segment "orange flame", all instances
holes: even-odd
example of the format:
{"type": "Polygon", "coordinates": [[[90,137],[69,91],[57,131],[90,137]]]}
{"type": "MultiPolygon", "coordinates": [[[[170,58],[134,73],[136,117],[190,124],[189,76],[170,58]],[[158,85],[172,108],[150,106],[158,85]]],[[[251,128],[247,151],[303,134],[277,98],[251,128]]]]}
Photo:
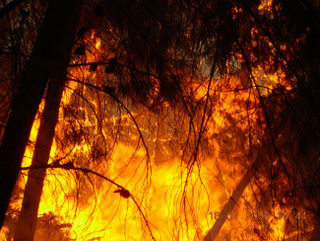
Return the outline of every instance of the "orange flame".
{"type": "MultiPolygon", "coordinates": [[[[146,180],[146,170],[149,166],[145,163],[146,151],[142,146],[135,146],[139,141],[137,130],[129,115],[116,115],[113,107],[109,107],[114,115],[104,117],[102,124],[106,129],[102,129],[102,135],[107,136],[108,128],[115,130],[119,121],[125,122],[119,135],[127,134],[126,138],[122,136],[115,143],[104,163],[88,163],[89,168],[107,177],[125,187],[138,202],[140,210],[131,198],[127,199],[114,192],[117,188],[111,182],[104,182],[94,175],[62,169],[48,169],[38,214],[39,217],[52,213],[63,218],[63,223],[72,225],[67,226],[69,238],[76,240],[106,240],[110,241],[127,240],[150,240],[150,235],[140,211],[144,213],[156,240],[176,240],[183,241],[192,240],[201,241],[219,216],[220,212],[243,176],[245,169],[237,160],[244,157],[241,151],[250,149],[247,130],[259,120],[259,114],[254,106],[257,101],[257,96],[252,87],[261,88],[263,95],[268,96],[278,84],[285,85],[284,74],[280,71],[274,74],[265,74],[261,65],[253,70],[253,77],[259,80],[259,87],[251,84],[244,69],[239,75],[219,77],[208,91],[208,80],[200,85],[194,83],[193,90],[196,100],[200,103],[210,95],[215,106],[207,123],[207,132],[203,146],[210,146],[210,155],[199,154],[201,161],[190,170],[188,164],[181,161],[181,153],[171,146],[180,144],[170,129],[170,122],[174,122],[174,117],[169,117],[160,136],[151,132],[158,126],[149,123],[144,113],[133,113],[150,145],[152,171],[149,184],[146,180]],[[173,157],[163,162],[157,158],[158,152],[173,157]],[[245,140],[240,148],[232,139],[234,135],[245,140]],[[236,133],[230,133],[230,122],[234,125],[236,133]],[[221,146],[228,147],[225,151],[221,146]],[[234,90],[236,94],[229,94],[234,90]]],[[[236,209],[237,215],[231,214],[219,236],[219,241],[227,237],[231,240],[239,240],[238,236],[250,240],[259,240],[258,230],[253,228],[253,217],[248,217],[247,204],[254,200],[253,194],[248,185],[236,209]]],[[[70,155],[76,167],[81,167],[85,159],[90,160],[91,145],[81,139],[71,150],[70,155]]],[[[278,240],[284,237],[285,220],[270,217],[269,221],[272,231],[268,240],[278,240]]],[[[80,84],[70,81],[63,94],[61,106],[66,106],[72,102],[74,91],[80,89],[80,84]]],[[[74,77],[94,80],[99,73],[82,70],[70,70],[74,77]]],[[[95,124],[85,107],[81,107],[85,115],[81,124],[76,125],[78,129],[91,127],[95,124]]],[[[63,109],[60,108],[59,119],[55,134],[63,139],[65,135],[63,109]]],[[[29,166],[34,147],[28,145],[22,166],[29,166]]],[[[55,141],[52,147],[50,156],[53,161],[63,153],[55,141]]],[[[39,124],[39,117],[34,122],[30,137],[31,142],[35,141],[39,124]]],[[[92,34],[93,45],[98,51],[101,47],[101,40],[92,34]]],[[[97,55],[86,52],[87,62],[94,62],[99,60],[97,55]]],[[[92,97],[90,103],[97,111],[101,99],[92,97]]],[[[263,1],[258,9],[267,9],[272,5],[272,1],[263,1]]],[[[86,87],[82,87],[83,95],[88,96],[93,93],[86,87]]],[[[252,141],[259,143],[258,133],[253,133],[252,141]]],[[[101,134],[96,128],[91,135],[92,139],[101,134]]],[[[4,227],[1,232],[2,237],[9,231],[4,227]]],[[[37,115],[40,116],[44,103],[42,102],[37,115]]],[[[158,118],[149,113],[150,121],[158,118]]],[[[112,105],[111,100],[105,99],[106,105],[112,105]]],[[[22,203],[15,203],[10,205],[18,206],[22,203]]],[[[281,211],[279,207],[272,211],[281,211]]]]}

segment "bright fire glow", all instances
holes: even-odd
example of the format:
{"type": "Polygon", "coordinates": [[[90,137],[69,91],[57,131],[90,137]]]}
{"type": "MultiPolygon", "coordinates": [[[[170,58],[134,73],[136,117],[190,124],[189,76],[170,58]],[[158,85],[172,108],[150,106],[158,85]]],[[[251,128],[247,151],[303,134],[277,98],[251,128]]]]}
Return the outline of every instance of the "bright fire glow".
{"type": "MultiPolygon", "coordinates": [[[[139,205],[147,220],[154,237],[158,241],[176,240],[183,241],[192,240],[201,241],[213,225],[246,171],[245,167],[236,160],[248,158],[242,153],[249,153],[250,144],[259,144],[260,131],[252,131],[251,143],[249,143],[249,129],[257,125],[261,111],[255,107],[258,100],[257,93],[253,87],[259,88],[266,97],[279,85],[284,85],[284,74],[280,71],[274,74],[265,74],[261,65],[253,70],[253,77],[259,80],[258,86],[250,84],[245,72],[233,76],[227,75],[216,78],[208,91],[209,79],[200,85],[194,84],[193,90],[196,100],[203,103],[209,94],[214,106],[206,124],[207,132],[201,144],[203,151],[198,155],[199,160],[190,173],[190,169],[187,163],[181,160],[181,152],[178,147],[182,146],[186,136],[182,135],[179,140],[170,125],[177,118],[172,114],[168,114],[165,121],[158,121],[159,117],[147,110],[132,112],[146,140],[151,164],[147,164],[146,151],[142,145],[137,146],[139,136],[137,129],[130,116],[124,111],[121,115],[113,108],[114,102],[109,98],[103,99],[102,93],[95,93],[88,88],[70,80],[63,94],[61,106],[68,106],[73,100],[74,90],[81,92],[88,99],[100,118],[101,112],[107,108],[108,114],[97,120],[86,105],[79,107],[82,112],[83,118],[74,124],[76,132],[87,130],[90,135],[87,140],[81,139],[73,147],[67,146],[65,150],[59,149],[58,139],[66,138],[67,120],[61,107],[56,131],[56,138],[52,147],[50,156],[52,161],[69,152],[68,160],[72,161],[76,167],[85,167],[107,177],[129,190],[139,205]],[[99,149],[111,149],[98,163],[92,160],[93,146],[99,149]],[[114,144],[109,136],[110,133],[114,135],[118,130],[120,135],[114,144]],[[100,136],[107,136],[106,143],[101,140],[100,136]],[[119,131],[117,127],[119,122],[123,123],[119,131]],[[100,120],[101,129],[95,127],[100,120]],[[101,107],[102,99],[107,107],[101,107]],[[209,155],[204,153],[209,150],[209,155]]],[[[110,241],[135,240],[151,240],[150,234],[140,211],[131,198],[126,199],[113,192],[118,189],[112,184],[94,175],[75,171],[54,168],[48,169],[38,214],[39,217],[58,216],[60,224],[66,235],[73,240],[106,240],[110,241]]],[[[256,188],[251,181],[234,210],[237,215],[231,214],[218,236],[218,240],[256,240],[260,240],[259,230],[254,227],[256,219],[254,214],[249,215],[248,203],[254,202],[252,189],[256,188]]],[[[268,220],[271,230],[268,240],[280,240],[284,235],[286,220],[274,218],[273,213],[281,211],[277,206],[268,220]]],[[[80,79],[87,79],[97,85],[99,72],[90,72],[86,67],[71,71],[72,77],[80,79]]],[[[35,142],[41,113],[44,103],[42,102],[30,136],[31,143],[35,142]]],[[[23,166],[29,166],[34,149],[30,144],[26,149],[23,166]]],[[[92,33],[91,40],[95,49],[101,50],[101,40],[92,33]]],[[[88,51],[86,54],[87,62],[100,61],[98,56],[88,51]]],[[[269,9],[273,1],[263,1],[259,9],[269,9]]],[[[43,231],[38,228],[35,240],[43,240],[43,231]]],[[[17,207],[22,204],[18,202],[10,205],[17,207]]],[[[1,235],[7,232],[7,228],[2,228],[1,235]]],[[[202,113],[194,118],[201,119],[202,113]]],[[[19,183],[23,186],[26,176],[24,176],[24,180],[19,183]]],[[[184,125],[181,130],[188,129],[184,125]]]]}

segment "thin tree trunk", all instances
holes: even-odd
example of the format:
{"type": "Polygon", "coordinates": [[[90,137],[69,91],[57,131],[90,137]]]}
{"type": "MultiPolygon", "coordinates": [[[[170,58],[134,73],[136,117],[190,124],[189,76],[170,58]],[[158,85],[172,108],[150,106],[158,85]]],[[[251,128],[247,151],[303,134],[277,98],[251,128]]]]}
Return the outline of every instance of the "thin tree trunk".
{"type": "Polygon", "coordinates": [[[65,60],[65,56],[70,54],[72,44],[74,35],[73,34],[76,22],[74,14],[75,4],[79,4],[77,0],[49,0],[46,16],[39,31],[38,37],[31,56],[26,66],[25,71],[21,78],[17,92],[12,102],[11,111],[6,127],[0,148],[0,228],[2,227],[6,212],[19,172],[24,152],[38,107],[45,90],[51,72],[59,69],[65,60]]]}
{"type": "Polygon", "coordinates": [[[228,201],[224,206],[218,218],[211,229],[208,232],[204,238],[203,241],[214,241],[217,237],[223,225],[232,211],[235,206],[242,195],[244,191],[249,184],[253,176],[261,161],[259,160],[262,159],[258,157],[251,165],[248,170],[247,172],[242,178],[236,188],[233,192],[228,201]]]}

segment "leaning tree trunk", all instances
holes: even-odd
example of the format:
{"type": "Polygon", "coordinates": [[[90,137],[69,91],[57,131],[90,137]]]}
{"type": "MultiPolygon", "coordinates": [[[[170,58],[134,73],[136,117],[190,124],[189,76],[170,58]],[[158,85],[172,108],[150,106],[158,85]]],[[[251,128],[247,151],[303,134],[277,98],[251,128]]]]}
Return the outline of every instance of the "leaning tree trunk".
{"type": "Polygon", "coordinates": [[[11,111],[6,127],[0,148],[0,228],[2,227],[6,212],[19,172],[24,152],[38,107],[45,90],[51,72],[58,70],[65,59],[70,53],[74,36],[73,32],[76,26],[76,18],[74,14],[75,7],[79,1],[75,0],[48,0],[48,9],[44,20],[40,28],[37,40],[29,60],[26,66],[25,71],[21,78],[17,92],[12,102],[11,111]]]}
{"type": "Polygon", "coordinates": [[[252,163],[248,169],[247,173],[244,175],[234,191],[233,192],[228,201],[224,206],[215,223],[212,227],[208,232],[204,238],[203,241],[215,241],[223,225],[227,219],[228,217],[232,212],[238,201],[242,195],[247,186],[248,186],[254,175],[254,174],[259,167],[261,163],[262,158],[258,156],[256,160],[252,163]]]}
{"type": "Polygon", "coordinates": [[[63,90],[64,82],[66,75],[66,69],[62,71],[58,71],[56,78],[50,78],[45,99],[45,106],[42,115],[34,152],[32,161],[28,175],[27,183],[25,189],[23,202],[14,238],[14,241],[32,241],[34,236],[36,226],[38,209],[43,186],[43,182],[45,177],[47,164],[48,164],[51,147],[54,135],[54,132],[58,117],[60,102],[63,90]]]}
{"type": "MultiPolygon", "coordinates": [[[[50,76],[45,99],[45,106],[42,114],[34,152],[32,161],[28,175],[27,183],[25,189],[22,207],[15,233],[14,241],[33,241],[36,227],[38,210],[43,186],[43,182],[46,174],[46,167],[48,163],[56,125],[59,113],[59,108],[67,72],[67,65],[70,61],[72,44],[71,38],[67,45],[67,53],[61,61],[63,67],[50,76]]],[[[76,23],[79,16],[79,10],[75,8],[74,18],[70,24],[70,36],[74,36],[76,23]]]]}

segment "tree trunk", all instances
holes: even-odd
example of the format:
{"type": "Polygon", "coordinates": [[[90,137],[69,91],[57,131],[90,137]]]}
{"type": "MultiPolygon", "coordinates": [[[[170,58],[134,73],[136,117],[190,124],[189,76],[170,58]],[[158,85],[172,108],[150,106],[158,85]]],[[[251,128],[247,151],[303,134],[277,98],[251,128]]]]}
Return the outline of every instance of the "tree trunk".
{"type": "Polygon", "coordinates": [[[77,0],[49,0],[46,16],[39,31],[38,37],[31,56],[26,66],[25,71],[21,78],[17,92],[12,102],[11,111],[6,127],[0,148],[0,228],[2,227],[6,212],[14,186],[18,176],[24,152],[38,107],[45,90],[51,72],[56,71],[63,65],[67,56],[69,56],[72,46],[77,19],[74,13],[76,9],[75,6],[79,4],[77,0]]]}
{"type": "MultiPolygon", "coordinates": [[[[31,166],[28,175],[27,183],[25,189],[23,203],[14,238],[14,241],[33,241],[37,220],[37,216],[46,170],[45,166],[47,166],[49,160],[51,147],[53,140],[55,128],[58,119],[60,103],[61,99],[67,72],[67,68],[64,67],[56,72],[54,76],[50,77],[45,100],[45,106],[42,115],[31,166]],[[38,168],[42,166],[45,168],[38,168]]],[[[66,66],[70,62],[71,52],[71,45],[69,45],[67,53],[69,53],[62,62],[64,66],[66,66]]],[[[70,35],[73,36],[74,32],[70,35]]]]}
{"type": "Polygon", "coordinates": [[[217,237],[223,225],[232,211],[235,206],[242,195],[244,191],[249,184],[255,172],[259,167],[261,163],[261,158],[258,157],[251,165],[248,170],[247,172],[242,178],[226,204],[224,206],[218,218],[213,226],[208,232],[204,238],[203,241],[214,241],[217,237]]]}

